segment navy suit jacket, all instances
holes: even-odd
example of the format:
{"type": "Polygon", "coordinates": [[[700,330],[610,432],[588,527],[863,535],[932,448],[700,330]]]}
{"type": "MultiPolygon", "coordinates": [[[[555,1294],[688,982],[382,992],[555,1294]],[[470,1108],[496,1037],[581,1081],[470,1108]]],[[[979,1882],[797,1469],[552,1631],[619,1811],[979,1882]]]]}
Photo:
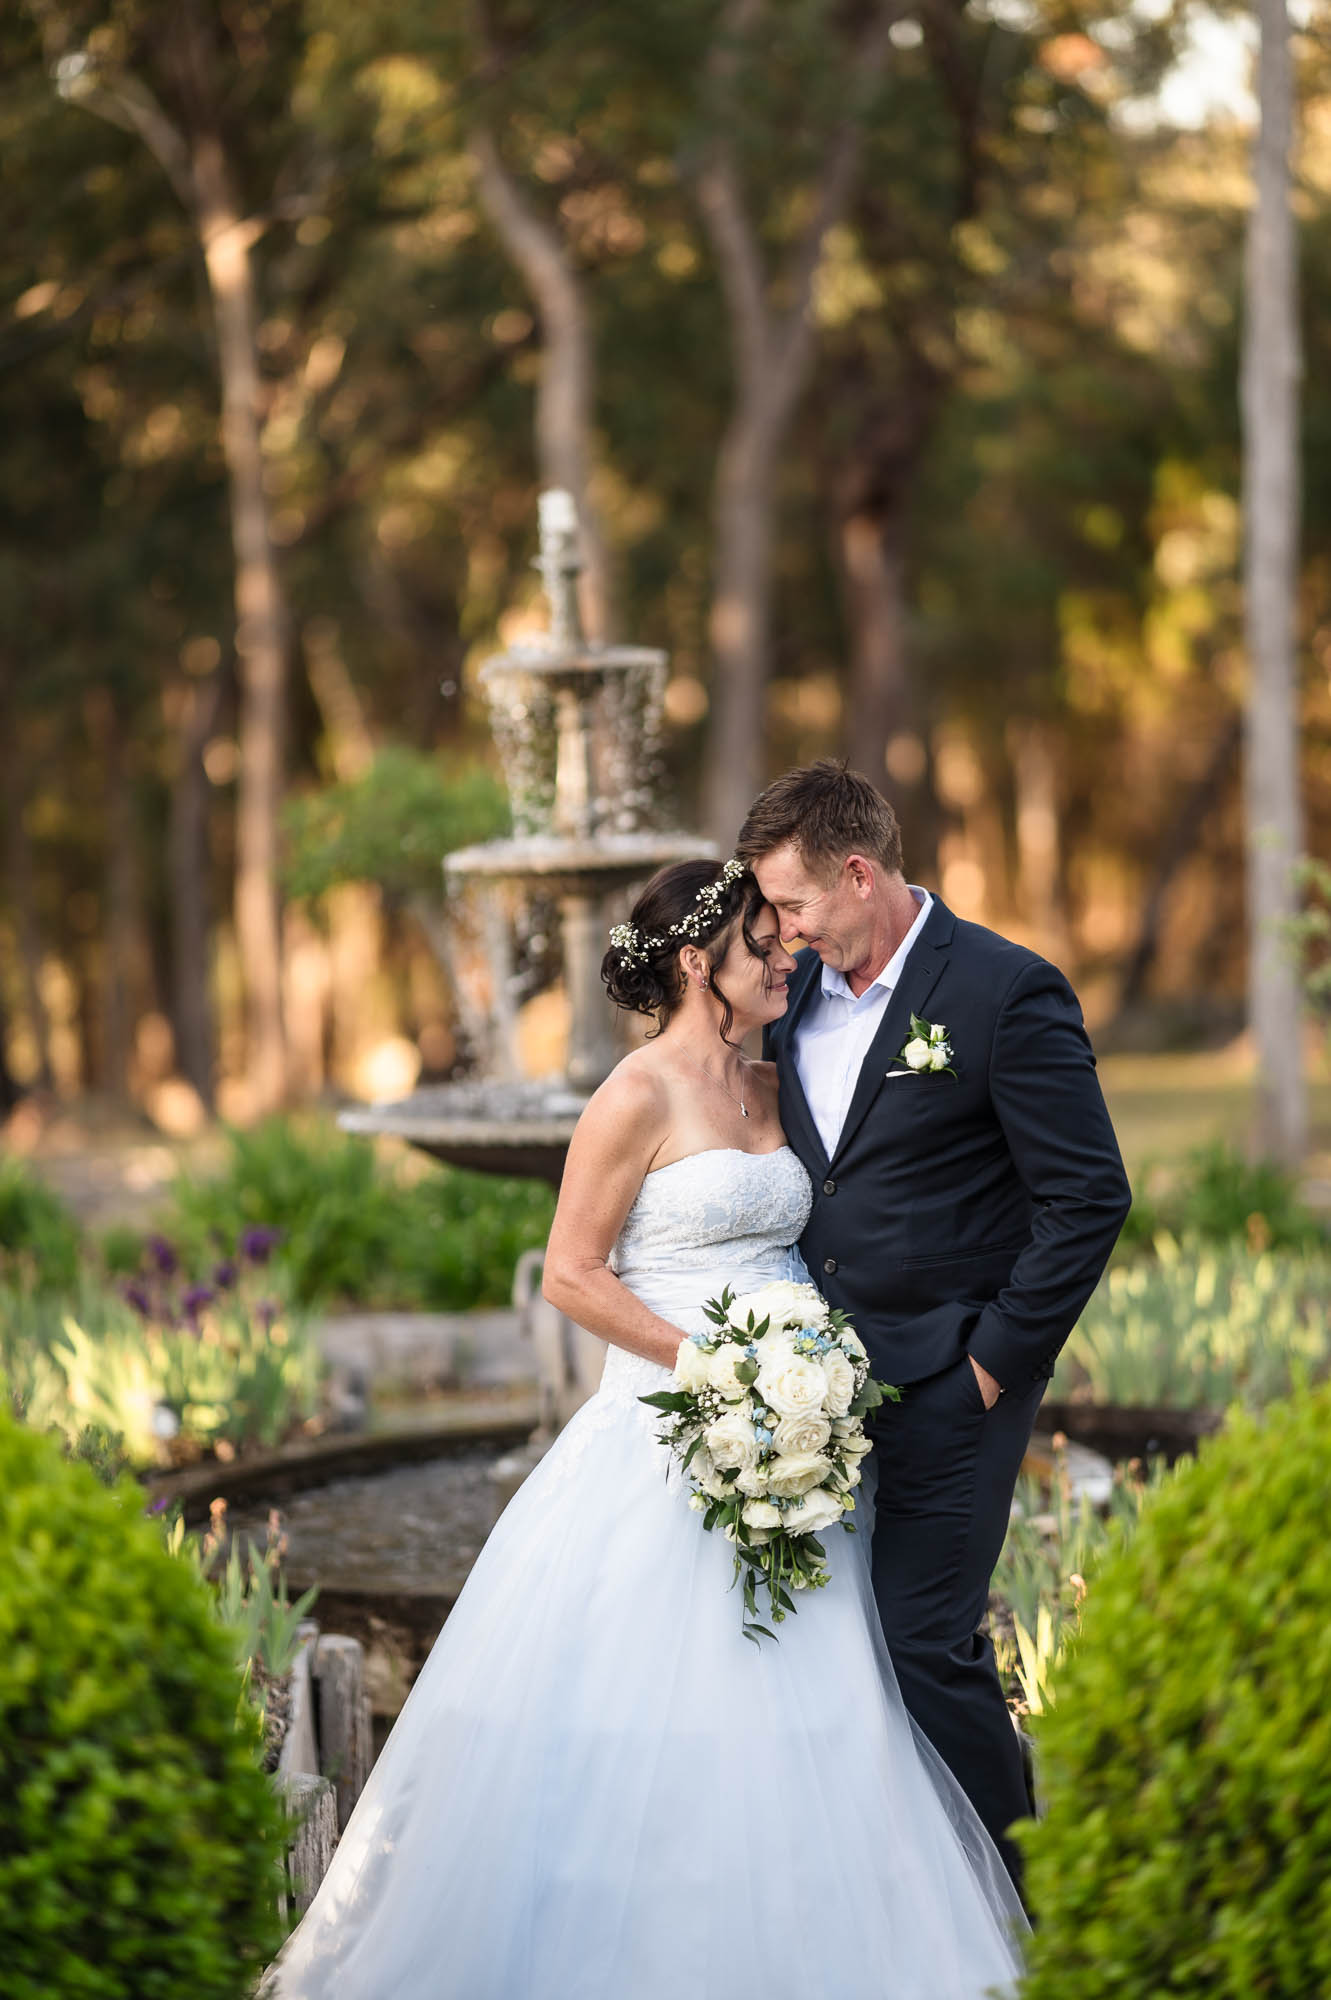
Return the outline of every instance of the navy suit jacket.
{"type": "Polygon", "coordinates": [[[833,1156],[826,1155],[798,1078],[791,1038],[821,978],[821,962],[812,950],[801,953],[786,1014],[764,1034],[764,1053],[778,1063],[781,1123],[813,1181],[814,1203],[800,1246],[811,1273],[833,1305],[844,1308],[865,1341],[878,1375],[902,1385],[938,1372],[969,1352],[1008,1390],[1025,1390],[1052,1373],[1056,1356],[1098,1281],[1126,1216],[1131,1196],[1078,1003],[1062,972],[1029,950],[954,915],[936,898],[864,1060],[833,1156]],[[896,1059],[910,1036],[910,1014],[945,1024],[957,1075],[909,1071],[896,1059]]]}

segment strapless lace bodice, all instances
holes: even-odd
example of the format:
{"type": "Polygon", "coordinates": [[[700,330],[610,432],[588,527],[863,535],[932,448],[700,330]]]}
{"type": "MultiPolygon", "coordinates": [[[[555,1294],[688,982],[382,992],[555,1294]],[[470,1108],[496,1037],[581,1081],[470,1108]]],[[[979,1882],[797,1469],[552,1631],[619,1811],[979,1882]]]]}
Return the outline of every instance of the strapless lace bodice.
{"type": "MultiPolygon", "coordinates": [[[[728,1284],[738,1293],[780,1278],[808,1278],[795,1246],[808,1218],[812,1196],[806,1172],[791,1148],[783,1147],[771,1153],[753,1154],[721,1147],[689,1156],[646,1175],[612,1253],[609,1265],[632,1292],[663,1317],[689,1333],[706,1327],[702,1306],[728,1284]]],[[[658,1365],[611,1345],[599,1394],[627,1402],[663,1384],[665,1373],[658,1365]]]]}

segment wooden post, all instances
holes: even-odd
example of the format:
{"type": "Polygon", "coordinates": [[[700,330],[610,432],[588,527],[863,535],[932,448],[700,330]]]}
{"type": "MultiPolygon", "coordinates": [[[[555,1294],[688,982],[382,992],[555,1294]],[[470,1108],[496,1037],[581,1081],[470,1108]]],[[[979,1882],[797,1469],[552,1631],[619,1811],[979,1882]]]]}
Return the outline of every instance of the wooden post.
{"type": "Polygon", "coordinates": [[[298,1771],[284,1778],[281,1787],[290,1815],[298,1824],[288,1854],[288,1871],[297,1919],[305,1914],[330,1866],[339,1834],[335,1788],[329,1779],[298,1771]]]}
{"type": "Polygon", "coordinates": [[[343,1831],[368,1777],[371,1764],[371,1724],[369,1702],[365,1687],[363,1650],[358,1639],[332,1633],[318,1639],[313,1666],[317,1696],[317,1723],[320,1769],[336,1788],[336,1833],[343,1831]]]}

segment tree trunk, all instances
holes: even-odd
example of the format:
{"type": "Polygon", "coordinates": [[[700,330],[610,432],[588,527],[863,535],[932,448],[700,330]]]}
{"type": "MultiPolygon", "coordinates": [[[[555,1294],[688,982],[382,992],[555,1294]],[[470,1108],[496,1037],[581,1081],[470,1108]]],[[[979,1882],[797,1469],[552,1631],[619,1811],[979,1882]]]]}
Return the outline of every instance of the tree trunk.
{"type": "Polygon", "coordinates": [[[102,1001],[102,1088],[118,1102],[127,1102],[130,1095],[130,1071],[133,1052],[138,916],[138,875],[132,793],[127,768],[124,723],[109,692],[98,704],[98,731],[105,770],[106,877],[103,914],[102,1001]]]}
{"type": "Polygon", "coordinates": [[[1302,1059],[1302,1005],[1297,970],[1280,925],[1298,908],[1293,869],[1304,845],[1299,766],[1296,635],[1299,517],[1298,427],[1300,358],[1298,336],[1296,246],[1290,199],[1290,151],[1293,134],[1293,85],[1287,0],[1258,0],[1260,122],[1254,154],[1255,199],[1248,230],[1242,396],[1244,443],[1245,579],[1250,680],[1246,715],[1244,781],[1246,815],[1250,1018],[1257,1056],[1256,1144],[1261,1153],[1294,1166],[1301,1162],[1307,1138],[1307,1101],[1302,1059]]]}
{"type": "Polygon", "coordinates": [[[282,1104],[286,1088],[282,998],[281,931],[278,889],[280,811],[284,784],[289,622],[270,532],[268,501],[264,488],[254,287],[248,233],[239,212],[220,140],[208,131],[191,135],[190,150],[196,213],[216,325],[222,396],[222,444],[228,475],[235,568],[236,642],[240,689],[239,737],[241,758],[237,804],[235,910],[237,941],[246,989],[249,1081],[254,1109],[267,1112],[282,1104]]]}
{"type": "Polygon", "coordinates": [[[844,753],[876,785],[890,792],[897,789],[885,782],[888,742],[909,723],[911,703],[907,664],[907,617],[905,597],[904,525],[898,508],[872,510],[866,507],[845,514],[839,524],[840,555],[849,633],[850,662],[843,728],[844,753]]]}
{"type": "Polygon", "coordinates": [[[815,346],[811,312],[814,282],[827,234],[844,215],[859,168],[863,117],[887,55],[889,29],[900,8],[890,3],[872,9],[854,48],[847,51],[846,101],[823,158],[808,221],[775,285],[769,284],[757,228],[746,206],[732,140],[740,92],[739,61],[744,46],[757,50],[764,22],[764,0],[729,0],[709,62],[713,131],[696,178],[696,195],[716,261],[729,315],[735,382],[734,410],[720,445],[715,500],[717,555],[710,632],[713,655],[712,703],[703,782],[704,827],[723,847],[729,843],[764,774],[766,695],[770,666],[771,589],[777,455],[810,371],[815,346]]]}
{"type": "Polygon", "coordinates": [[[1143,903],[1138,939],[1124,972],[1116,1010],[1121,1017],[1143,997],[1147,977],[1158,950],[1166,899],[1179,870],[1195,849],[1210,815],[1218,803],[1243,736],[1243,716],[1236,712],[1218,737],[1206,767],[1183,800],[1166,834],[1156,845],[1153,869],[1143,903]]]}
{"type": "Polygon", "coordinates": [[[25,789],[21,769],[21,739],[17,714],[8,696],[9,668],[0,668],[0,806],[3,816],[7,885],[23,982],[23,998],[37,1057],[36,1085],[45,1090],[52,1089],[53,1077],[50,1054],[50,1021],[42,990],[42,948],[34,892],[34,867],[25,817],[25,789]]]}
{"type": "Polygon", "coordinates": [[[1015,793],[1016,900],[1019,911],[1032,930],[1038,950],[1057,961],[1062,958],[1066,942],[1062,889],[1062,849],[1057,746],[1053,728],[1046,720],[1013,720],[1006,731],[1015,793]]]}
{"type": "Polygon", "coordinates": [[[6,1118],[22,1098],[23,1092],[9,1068],[8,1055],[8,1019],[3,999],[0,997],[0,1119],[6,1118]]]}
{"type": "Polygon", "coordinates": [[[567,489],[577,505],[584,567],[578,601],[584,628],[591,639],[611,637],[611,594],[608,552],[596,508],[590,498],[591,441],[594,412],[594,349],[582,287],[558,232],[527,205],[488,128],[479,124],[471,134],[470,149],[477,171],[477,185],[485,210],[536,303],[544,337],[535,413],[536,453],[541,487],[567,489]]]}
{"type": "MultiPolygon", "coordinates": [[[[235,572],[236,650],[239,665],[241,765],[237,807],[236,932],[247,1017],[250,1100],[256,1111],[276,1108],[285,1095],[280,912],[277,885],[280,809],[283,789],[289,633],[287,612],[271,537],[261,442],[261,405],[251,247],[263,226],[243,218],[220,134],[217,106],[216,54],[208,40],[215,12],[194,0],[176,0],[154,45],[182,105],[181,124],[174,123],[140,75],[117,69],[105,50],[81,50],[79,64],[58,71],[61,92],[93,113],[137,134],[157,159],[195,225],[203,255],[216,337],[221,394],[221,440],[228,481],[235,572]]],[[[69,52],[69,25],[53,18],[45,25],[48,57],[54,69],[69,52]]]]}
{"type": "Polygon", "coordinates": [[[178,729],[178,761],[171,793],[168,865],[171,912],[171,968],[173,1021],[177,1066],[210,1111],[214,1103],[214,1039],[209,975],[210,961],[209,853],[208,848],[209,786],[203,765],[203,750],[215,727],[221,696],[221,675],[216,671],[205,680],[189,682],[183,690],[178,729]]]}
{"type": "Polygon", "coordinates": [[[770,487],[781,426],[779,413],[756,399],[737,408],[721,447],[715,498],[715,571],[709,630],[713,659],[712,711],[703,784],[703,818],[708,833],[726,848],[765,777],[763,748],[770,644],[773,508],[770,487]]]}

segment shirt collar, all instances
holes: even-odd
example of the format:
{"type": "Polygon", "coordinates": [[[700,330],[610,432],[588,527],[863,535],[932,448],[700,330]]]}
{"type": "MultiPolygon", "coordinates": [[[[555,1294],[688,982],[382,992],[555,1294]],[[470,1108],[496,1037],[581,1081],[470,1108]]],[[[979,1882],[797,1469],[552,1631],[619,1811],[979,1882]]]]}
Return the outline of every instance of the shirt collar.
{"type": "MultiPolygon", "coordinates": [[[[863,1000],[879,986],[890,994],[898,982],[907,956],[927,921],[934,900],[927,890],[917,885],[908,885],[913,897],[920,906],[915,920],[892,956],[874,981],[858,999],[863,1000]]],[[[823,965],[821,977],[821,993],[827,997],[841,997],[854,1005],[858,1002],[841,971],[823,965]]]]}

